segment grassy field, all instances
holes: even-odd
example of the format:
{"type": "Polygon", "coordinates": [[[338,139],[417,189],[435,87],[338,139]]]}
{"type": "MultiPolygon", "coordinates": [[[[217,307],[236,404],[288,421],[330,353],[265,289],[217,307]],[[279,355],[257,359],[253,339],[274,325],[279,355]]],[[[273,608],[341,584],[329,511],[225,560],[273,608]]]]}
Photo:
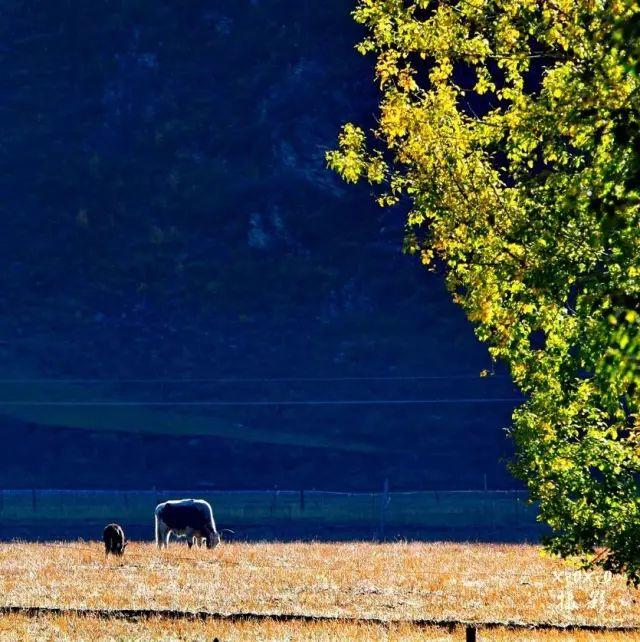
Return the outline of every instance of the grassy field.
{"type": "MultiPolygon", "coordinates": [[[[136,608],[227,613],[294,614],[344,618],[373,618],[396,623],[286,622],[159,620],[97,620],[76,615],[0,616],[0,639],[86,639],[90,630],[92,639],[175,639],[266,640],[305,639],[318,640],[464,640],[464,631],[417,627],[409,621],[423,619],[573,624],[640,625],[640,610],[636,591],[626,587],[622,579],[598,572],[585,572],[541,555],[539,547],[521,545],[366,543],[341,544],[299,543],[226,544],[213,551],[190,549],[177,544],[165,551],[157,551],[151,544],[132,542],[123,559],[104,559],[102,547],[97,542],[46,544],[21,543],[0,544],[0,606],[120,609],[136,608]]],[[[514,631],[494,629],[480,635],[486,640],[640,640],[640,635],[514,631]]]]}
{"type": "MultiPolygon", "coordinates": [[[[244,642],[254,640],[273,642],[307,640],[327,642],[388,642],[392,641],[413,642],[431,641],[448,642],[462,642],[465,638],[464,629],[458,628],[451,631],[436,628],[426,629],[408,624],[387,626],[349,623],[283,623],[271,621],[259,623],[245,622],[232,624],[218,621],[192,621],[168,622],[162,618],[135,622],[123,621],[108,621],[92,618],[70,616],[52,616],[32,618],[18,615],[0,618],[0,640],[72,640],[113,641],[118,640],[187,641],[210,642],[216,637],[222,642],[244,642]]],[[[559,633],[555,631],[538,632],[528,631],[492,630],[478,635],[480,641],[509,642],[635,642],[640,641],[640,634],[608,634],[581,632],[559,633]]]]}

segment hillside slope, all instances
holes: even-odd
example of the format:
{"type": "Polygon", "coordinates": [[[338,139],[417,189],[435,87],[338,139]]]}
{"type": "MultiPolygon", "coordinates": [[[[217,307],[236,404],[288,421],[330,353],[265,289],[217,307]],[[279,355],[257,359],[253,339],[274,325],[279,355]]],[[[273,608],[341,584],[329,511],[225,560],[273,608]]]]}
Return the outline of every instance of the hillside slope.
{"type": "Polygon", "coordinates": [[[443,288],[441,275],[428,273],[401,252],[403,211],[375,209],[366,189],[344,186],[325,169],[324,154],[345,119],[374,122],[375,94],[369,63],[352,50],[359,35],[349,16],[350,0],[240,0],[236,2],[145,0],[48,1],[12,0],[3,7],[0,93],[4,131],[0,152],[0,239],[2,310],[0,314],[0,378],[25,382],[0,384],[0,432],[7,447],[0,452],[0,486],[262,486],[336,488],[376,488],[387,475],[396,487],[479,487],[486,472],[491,486],[514,486],[499,458],[510,451],[503,432],[514,403],[416,405],[147,407],[148,402],[436,399],[515,396],[508,378],[463,378],[488,366],[488,356],[443,288]],[[141,403],[117,408],[1,404],[50,400],[141,403]],[[416,381],[374,379],[415,375],[454,377],[416,381]],[[298,381],[254,381],[283,377],[302,378],[298,381]],[[223,378],[234,381],[166,381],[223,378]],[[84,380],[54,384],[41,379],[84,380]]]}

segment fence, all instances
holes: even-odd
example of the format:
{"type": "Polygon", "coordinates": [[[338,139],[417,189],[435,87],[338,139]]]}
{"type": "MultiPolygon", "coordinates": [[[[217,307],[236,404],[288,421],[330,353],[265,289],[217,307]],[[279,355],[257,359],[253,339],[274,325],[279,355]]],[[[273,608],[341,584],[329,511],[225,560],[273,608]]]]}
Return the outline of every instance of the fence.
{"type": "Polygon", "coordinates": [[[85,525],[115,521],[134,527],[132,534],[146,538],[151,529],[153,510],[157,503],[171,498],[198,497],[211,502],[219,527],[233,529],[243,538],[269,538],[314,537],[332,539],[392,539],[401,537],[425,539],[482,539],[512,541],[537,538],[539,534],[535,506],[527,504],[525,491],[437,491],[389,492],[386,485],[382,492],[333,492],[309,490],[204,491],[164,490],[0,490],[0,537],[32,537],[30,532],[37,524],[39,533],[49,538],[49,531],[65,524],[85,525]]]}
{"type": "MultiPolygon", "coordinates": [[[[447,619],[394,620],[370,617],[346,617],[316,614],[241,612],[183,611],[175,609],[133,608],[126,609],[106,608],[70,608],[43,606],[0,605],[0,616],[18,614],[30,617],[39,617],[49,615],[87,617],[111,620],[121,620],[138,621],[152,618],[170,620],[246,622],[311,622],[354,623],[386,626],[408,624],[422,628],[441,628],[452,632],[457,628],[464,629],[466,642],[477,642],[478,631],[500,629],[510,631],[520,639],[520,634],[535,631],[555,632],[556,634],[581,632],[602,633],[611,635],[637,633],[640,627],[631,625],[566,624],[549,622],[497,621],[476,621],[470,622],[453,618],[447,619]]],[[[215,637],[213,642],[220,640],[215,637]]]]}

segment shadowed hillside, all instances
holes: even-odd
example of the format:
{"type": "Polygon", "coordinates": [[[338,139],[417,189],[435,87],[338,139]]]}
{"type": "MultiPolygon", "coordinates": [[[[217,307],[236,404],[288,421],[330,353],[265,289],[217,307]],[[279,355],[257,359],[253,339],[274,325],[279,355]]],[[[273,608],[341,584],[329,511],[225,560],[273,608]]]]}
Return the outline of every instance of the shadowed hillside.
{"type": "Polygon", "coordinates": [[[0,21],[3,137],[0,146],[0,241],[2,306],[0,322],[0,431],[7,446],[0,453],[0,486],[121,487],[255,487],[378,488],[386,476],[395,488],[482,487],[485,472],[491,487],[515,486],[499,459],[510,451],[503,434],[514,403],[456,404],[344,405],[344,400],[514,398],[509,378],[475,378],[490,361],[460,311],[450,302],[439,275],[426,272],[401,252],[403,212],[374,209],[366,189],[345,186],[325,168],[324,156],[344,119],[374,122],[375,98],[369,63],[352,50],[360,34],[350,20],[350,0],[240,0],[236,2],[145,0],[47,1],[12,0],[4,4],[0,21]],[[409,375],[454,378],[406,380],[409,375]],[[223,405],[183,405],[193,400],[223,405]]]}

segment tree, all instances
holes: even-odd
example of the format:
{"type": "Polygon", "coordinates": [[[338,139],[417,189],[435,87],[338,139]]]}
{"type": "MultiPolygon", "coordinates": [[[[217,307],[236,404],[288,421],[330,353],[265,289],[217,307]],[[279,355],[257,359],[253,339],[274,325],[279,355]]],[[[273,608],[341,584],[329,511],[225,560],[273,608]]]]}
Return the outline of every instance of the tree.
{"type": "Polygon", "coordinates": [[[510,430],[517,447],[512,469],[527,485],[531,499],[539,502],[540,518],[553,528],[545,543],[552,552],[626,574],[631,583],[640,584],[640,358],[640,97],[639,92],[640,8],[633,0],[359,0],[353,15],[368,31],[357,50],[376,55],[375,75],[381,89],[379,122],[371,137],[353,123],[343,126],[337,149],[327,154],[328,164],[350,183],[363,179],[378,186],[377,202],[388,207],[407,197],[411,204],[406,226],[405,250],[419,255],[425,266],[444,265],[448,288],[475,326],[478,338],[488,343],[492,358],[505,361],[527,400],[515,412],[510,430]]]}

